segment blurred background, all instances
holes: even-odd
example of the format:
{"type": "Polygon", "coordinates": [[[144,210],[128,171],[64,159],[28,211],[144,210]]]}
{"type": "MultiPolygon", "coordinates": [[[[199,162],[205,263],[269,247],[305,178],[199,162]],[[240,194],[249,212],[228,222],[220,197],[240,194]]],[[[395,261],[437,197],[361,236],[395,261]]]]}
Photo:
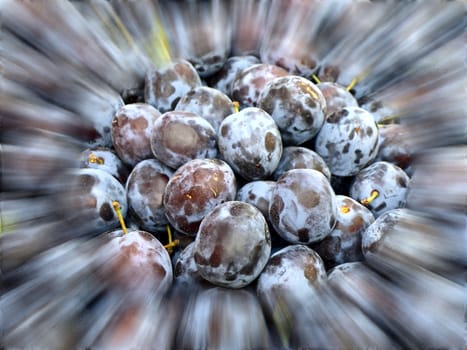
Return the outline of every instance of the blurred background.
{"type": "Polygon", "coordinates": [[[466,348],[465,273],[466,258],[467,158],[467,113],[465,74],[467,60],[466,7],[464,2],[312,0],[172,1],[27,1],[1,0],[0,7],[2,15],[0,116],[1,196],[0,267],[2,276],[0,306],[0,348],[128,348],[141,349],[256,348],[386,348],[455,349],[466,348]],[[99,233],[73,205],[73,177],[80,164],[80,153],[88,148],[112,146],[110,127],[116,111],[124,104],[141,98],[147,71],[181,57],[191,62],[205,80],[216,73],[199,70],[207,62],[217,62],[220,68],[230,56],[254,55],[263,62],[277,64],[295,73],[348,86],[354,82],[352,92],[359,102],[380,116],[381,123],[394,118],[407,129],[406,141],[412,154],[411,185],[407,200],[408,213],[380,248],[355,274],[322,291],[302,305],[287,305],[282,321],[264,319],[255,292],[217,289],[199,291],[173,287],[168,293],[135,302],[125,294],[112,293],[106,280],[101,278],[99,250],[103,244],[99,233]]]}

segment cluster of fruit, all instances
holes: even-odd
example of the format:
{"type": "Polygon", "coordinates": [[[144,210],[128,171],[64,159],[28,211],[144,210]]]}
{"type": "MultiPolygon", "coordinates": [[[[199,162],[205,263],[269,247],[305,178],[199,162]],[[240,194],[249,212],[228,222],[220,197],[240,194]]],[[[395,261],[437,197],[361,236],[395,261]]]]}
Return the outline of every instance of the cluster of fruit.
{"type": "Polygon", "coordinates": [[[197,64],[198,70],[186,59],[177,59],[161,67],[154,67],[147,73],[144,88],[123,96],[126,101],[115,113],[112,123],[106,127],[111,135],[111,145],[103,139],[92,142],[101,146],[83,150],[73,197],[78,215],[86,215],[89,224],[106,237],[107,243],[101,248],[108,256],[104,265],[112,284],[129,292],[138,284],[138,293],[167,292],[173,283],[195,289],[216,286],[231,288],[255,288],[266,316],[274,320],[276,302],[281,301],[291,305],[307,298],[323,286],[329,272],[338,265],[364,260],[365,255],[375,252],[387,226],[392,225],[402,215],[410,180],[405,170],[410,170],[411,151],[402,138],[404,127],[400,124],[378,124],[378,118],[356,100],[350,88],[331,81],[320,81],[317,75],[301,76],[271,63],[262,62],[254,55],[227,57],[221,67],[216,60],[197,64]]]}

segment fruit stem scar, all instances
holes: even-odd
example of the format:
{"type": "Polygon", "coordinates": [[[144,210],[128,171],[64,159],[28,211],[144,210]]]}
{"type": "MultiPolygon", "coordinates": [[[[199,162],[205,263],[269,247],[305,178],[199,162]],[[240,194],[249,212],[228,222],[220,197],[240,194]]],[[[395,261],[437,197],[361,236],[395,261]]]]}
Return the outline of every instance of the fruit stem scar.
{"type": "Polygon", "coordinates": [[[350,208],[348,206],[343,205],[340,209],[343,214],[346,214],[350,212],[350,208]]]}
{"type": "Polygon", "coordinates": [[[322,83],[321,82],[321,81],[317,76],[316,74],[312,74],[312,76],[311,76],[314,81],[318,84],[322,83]]]}
{"type": "Polygon", "coordinates": [[[169,243],[166,245],[164,245],[164,247],[170,254],[173,253],[173,248],[179,245],[179,241],[178,239],[174,240],[173,241],[171,229],[169,225],[166,225],[166,229],[167,229],[169,243]]]}
{"type": "Polygon", "coordinates": [[[125,234],[129,233],[128,232],[122,215],[120,205],[118,201],[113,201],[112,204],[116,212],[121,226],[124,233],[125,234]]]}
{"type": "Polygon", "coordinates": [[[98,157],[93,153],[91,153],[88,158],[90,163],[96,163],[100,165],[104,164],[104,162],[102,158],[98,157]]]}
{"type": "Polygon", "coordinates": [[[238,101],[233,101],[233,105],[234,113],[238,113],[239,112],[239,108],[240,106],[238,101]]]}
{"type": "Polygon", "coordinates": [[[373,190],[371,193],[371,195],[367,198],[360,200],[361,204],[365,205],[365,206],[370,204],[379,196],[379,192],[377,190],[373,190]]]}

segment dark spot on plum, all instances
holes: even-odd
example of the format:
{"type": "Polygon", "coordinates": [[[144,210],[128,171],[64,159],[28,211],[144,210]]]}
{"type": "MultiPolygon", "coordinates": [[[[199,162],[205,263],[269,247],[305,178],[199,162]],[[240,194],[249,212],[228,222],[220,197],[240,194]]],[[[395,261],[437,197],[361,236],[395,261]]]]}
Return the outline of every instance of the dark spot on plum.
{"type": "Polygon", "coordinates": [[[350,144],[351,143],[346,143],[344,147],[343,148],[343,153],[346,154],[349,152],[350,144]]]}
{"type": "Polygon", "coordinates": [[[307,243],[309,240],[309,230],[306,228],[302,228],[297,231],[297,235],[300,242],[305,243],[307,243]]]}
{"type": "Polygon", "coordinates": [[[194,259],[196,264],[198,265],[202,265],[204,266],[209,265],[209,263],[202,255],[197,252],[194,255],[194,259]]]}
{"type": "Polygon", "coordinates": [[[302,191],[298,190],[297,196],[300,204],[307,208],[312,208],[317,206],[320,202],[320,197],[318,193],[310,191],[302,191]]]}
{"type": "Polygon", "coordinates": [[[221,132],[222,137],[226,137],[230,129],[230,126],[226,125],[222,125],[221,132]]]}
{"type": "Polygon", "coordinates": [[[267,132],[265,138],[265,147],[268,152],[272,152],[275,150],[276,144],[276,138],[271,132],[267,132]]]}
{"type": "Polygon", "coordinates": [[[279,254],[270,258],[270,259],[268,263],[269,266],[277,266],[281,265],[282,261],[282,256],[283,255],[279,254]]]}
{"type": "Polygon", "coordinates": [[[114,213],[112,208],[110,204],[108,203],[104,203],[101,207],[99,211],[100,216],[103,220],[107,221],[111,221],[114,217],[114,213]]]}
{"type": "Polygon", "coordinates": [[[251,260],[250,258],[249,263],[244,266],[239,272],[240,274],[247,275],[252,275],[257,264],[261,256],[262,250],[262,244],[261,246],[260,244],[255,246],[251,255],[251,260]]]}
{"type": "Polygon", "coordinates": [[[222,255],[223,249],[222,245],[218,244],[217,243],[210,257],[209,261],[209,265],[213,267],[218,267],[220,264],[222,260],[222,255]]]}
{"type": "Polygon", "coordinates": [[[317,276],[317,272],[315,267],[314,264],[309,263],[305,266],[304,270],[304,274],[305,278],[312,282],[314,282],[315,281],[317,276]]]}
{"type": "Polygon", "coordinates": [[[379,211],[385,208],[386,208],[387,204],[384,202],[382,203],[377,207],[373,209],[375,210],[373,211],[379,211]]]}
{"type": "Polygon", "coordinates": [[[87,174],[84,174],[79,176],[79,181],[80,187],[84,193],[89,193],[93,190],[92,189],[96,182],[96,178],[91,175],[87,174]]]}
{"type": "Polygon", "coordinates": [[[276,224],[278,224],[280,219],[279,218],[281,212],[283,211],[284,207],[284,203],[282,199],[278,196],[277,195],[274,199],[273,197],[269,212],[271,221],[275,223],[276,224]]]}
{"type": "Polygon", "coordinates": [[[359,149],[358,149],[354,151],[356,158],[354,161],[355,164],[360,164],[360,162],[363,157],[363,152],[359,149]]]}
{"type": "Polygon", "coordinates": [[[254,201],[256,199],[256,195],[253,193],[249,193],[248,198],[250,199],[248,200],[254,201]]]}
{"type": "Polygon", "coordinates": [[[242,204],[233,204],[230,208],[230,214],[233,216],[240,216],[244,212],[244,208],[242,204]]]}
{"type": "Polygon", "coordinates": [[[367,135],[371,137],[373,133],[373,129],[371,127],[367,127],[366,130],[367,135]]]}
{"type": "Polygon", "coordinates": [[[152,264],[153,271],[155,272],[156,276],[158,276],[161,280],[166,276],[167,272],[164,268],[164,267],[159,264],[160,263],[154,262],[152,264]]]}
{"type": "Polygon", "coordinates": [[[341,119],[349,114],[349,113],[346,109],[342,109],[340,110],[335,112],[329,115],[326,121],[329,123],[334,123],[332,124],[338,123],[341,119]]]}
{"type": "Polygon", "coordinates": [[[400,187],[407,188],[407,180],[402,176],[397,176],[397,182],[400,187]]]}
{"type": "Polygon", "coordinates": [[[154,236],[153,236],[149,233],[145,231],[140,231],[139,233],[141,237],[145,240],[150,241],[154,239],[154,236]]]}

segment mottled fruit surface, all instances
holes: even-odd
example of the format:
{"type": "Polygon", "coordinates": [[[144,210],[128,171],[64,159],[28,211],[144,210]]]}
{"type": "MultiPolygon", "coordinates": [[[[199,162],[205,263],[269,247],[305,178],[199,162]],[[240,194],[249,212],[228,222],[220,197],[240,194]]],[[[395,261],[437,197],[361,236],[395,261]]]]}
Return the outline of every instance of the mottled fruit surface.
{"type": "Polygon", "coordinates": [[[239,102],[242,107],[253,107],[257,106],[257,102],[260,94],[268,82],[277,77],[287,76],[288,72],[282,68],[271,64],[259,63],[243,70],[235,79],[232,84],[231,96],[232,100],[239,102]]]}
{"type": "Polygon", "coordinates": [[[163,245],[153,236],[149,233],[144,231],[129,231],[125,234],[120,230],[110,233],[111,239],[101,248],[100,255],[104,261],[101,270],[103,277],[115,287],[127,292],[133,293],[137,296],[142,297],[148,293],[164,293],[169,289],[172,283],[173,277],[172,267],[170,257],[163,245]]]}
{"type": "Polygon", "coordinates": [[[277,124],[281,132],[284,143],[292,145],[299,145],[313,138],[320,129],[324,122],[326,107],[326,101],[323,95],[316,85],[307,79],[299,76],[288,75],[288,76],[275,78],[269,81],[261,92],[256,105],[270,114],[277,124]]]}
{"type": "Polygon", "coordinates": [[[408,175],[400,168],[392,163],[379,161],[374,163],[360,171],[355,177],[350,188],[350,196],[368,207],[376,217],[389,210],[404,207],[406,202],[407,193],[410,182],[408,175]]]}
{"type": "Polygon", "coordinates": [[[177,59],[160,68],[154,68],[147,73],[145,83],[145,101],[153,106],[163,113],[174,109],[179,100],[190,90],[201,85],[201,80],[196,70],[191,63],[183,59],[177,59]]]}
{"type": "Polygon", "coordinates": [[[336,200],[338,209],[337,214],[337,222],[335,227],[329,235],[325,239],[313,246],[323,260],[327,269],[348,262],[359,261],[363,260],[362,245],[362,234],[370,224],[374,222],[374,217],[368,209],[356,201],[349,197],[345,196],[337,195],[336,200]]]}
{"type": "Polygon", "coordinates": [[[168,222],[165,216],[165,208],[163,207],[162,198],[169,179],[173,176],[173,171],[155,159],[148,159],[137,164],[133,169],[126,184],[126,191],[129,209],[131,213],[142,228],[150,232],[165,231],[165,226],[168,222]]]}
{"type": "Polygon", "coordinates": [[[142,160],[153,157],[150,144],[150,138],[153,125],[160,115],[159,111],[150,105],[143,103],[137,103],[124,106],[118,110],[112,123],[112,139],[115,150],[121,160],[126,164],[132,167],[142,160]]]}
{"type": "Polygon", "coordinates": [[[222,92],[213,88],[201,86],[191,90],[183,96],[177,104],[175,108],[176,111],[182,111],[194,113],[208,121],[213,127],[217,135],[217,133],[220,125],[223,119],[234,112],[232,102],[228,96],[222,92]]]}
{"type": "Polygon", "coordinates": [[[280,250],[271,256],[266,266],[258,279],[257,288],[257,295],[267,315],[272,316],[279,311],[279,307],[292,310],[301,304],[309,302],[316,292],[320,285],[324,284],[326,280],[326,272],[324,264],[321,258],[315,251],[308,247],[303,245],[290,245],[280,250]]]}
{"type": "Polygon", "coordinates": [[[218,138],[218,144],[219,150],[224,160],[233,168],[236,173],[249,180],[257,180],[264,179],[271,175],[276,168],[282,155],[282,142],[280,132],[271,116],[261,109],[254,107],[250,107],[244,109],[225,118],[220,127],[218,138]]]}
{"type": "Polygon", "coordinates": [[[217,157],[217,138],[213,127],[209,122],[195,113],[179,111],[171,111],[165,113],[154,123],[151,135],[151,148],[155,157],[163,163],[171,168],[176,169],[190,160],[194,159],[213,158],[217,157]]]}
{"type": "Polygon", "coordinates": [[[188,235],[196,235],[201,221],[208,212],[221,203],[233,200],[235,197],[237,189],[236,181],[234,173],[228,164],[221,160],[215,159],[196,159],[186,163],[177,169],[167,185],[163,198],[163,203],[166,210],[166,216],[170,223],[178,230],[188,235]]]}
{"type": "Polygon", "coordinates": [[[245,202],[253,205],[258,208],[267,220],[269,220],[269,206],[271,194],[273,189],[275,185],[275,181],[261,180],[253,181],[247,183],[239,189],[236,196],[236,200],[245,202]]]}
{"type": "Polygon", "coordinates": [[[275,181],[287,171],[294,169],[313,169],[321,172],[329,180],[331,176],[330,170],[320,155],[313,151],[307,148],[299,146],[288,146],[283,148],[283,151],[281,159],[277,167],[272,176],[275,181]]]}
{"type": "Polygon", "coordinates": [[[81,217],[83,222],[82,226],[91,227],[95,230],[99,230],[103,231],[115,228],[119,225],[118,217],[113,205],[113,201],[118,201],[121,211],[123,217],[125,217],[128,210],[124,187],[120,182],[107,172],[97,169],[79,169],[76,174],[72,188],[74,192],[72,195],[75,206],[75,213],[81,217]]]}
{"type": "Polygon", "coordinates": [[[351,176],[356,174],[368,164],[375,159],[378,151],[378,146],[379,138],[378,129],[371,114],[368,112],[358,107],[346,107],[328,116],[316,138],[315,145],[315,150],[323,158],[330,169],[333,175],[342,176],[351,176]]]}
{"type": "Polygon", "coordinates": [[[338,111],[345,107],[358,107],[358,103],[354,96],[342,86],[336,83],[328,82],[323,82],[316,85],[322,93],[326,101],[326,116],[338,111]]]}
{"type": "Polygon", "coordinates": [[[291,243],[298,243],[307,244],[321,240],[330,234],[336,223],[337,211],[337,206],[334,192],[325,176],[321,173],[312,169],[294,169],[286,172],[277,180],[276,185],[272,192],[270,201],[269,216],[273,226],[280,236],[291,243]]]}
{"type": "Polygon", "coordinates": [[[99,169],[107,172],[113,176],[122,183],[125,183],[129,174],[129,170],[123,163],[117,155],[112,149],[105,147],[100,147],[92,149],[87,149],[82,152],[79,157],[80,163],[80,168],[86,168],[99,169]]]}
{"type": "Polygon", "coordinates": [[[265,218],[257,208],[250,204],[238,201],[231,201],[219,205],[208,214],[202,221],[195,241],[194,258],[200,274],[203,278],[216,285],[232,288],[241,288],[246,286],[258,277],[268,260],[271,250],[270,233],[265,218]]]}

